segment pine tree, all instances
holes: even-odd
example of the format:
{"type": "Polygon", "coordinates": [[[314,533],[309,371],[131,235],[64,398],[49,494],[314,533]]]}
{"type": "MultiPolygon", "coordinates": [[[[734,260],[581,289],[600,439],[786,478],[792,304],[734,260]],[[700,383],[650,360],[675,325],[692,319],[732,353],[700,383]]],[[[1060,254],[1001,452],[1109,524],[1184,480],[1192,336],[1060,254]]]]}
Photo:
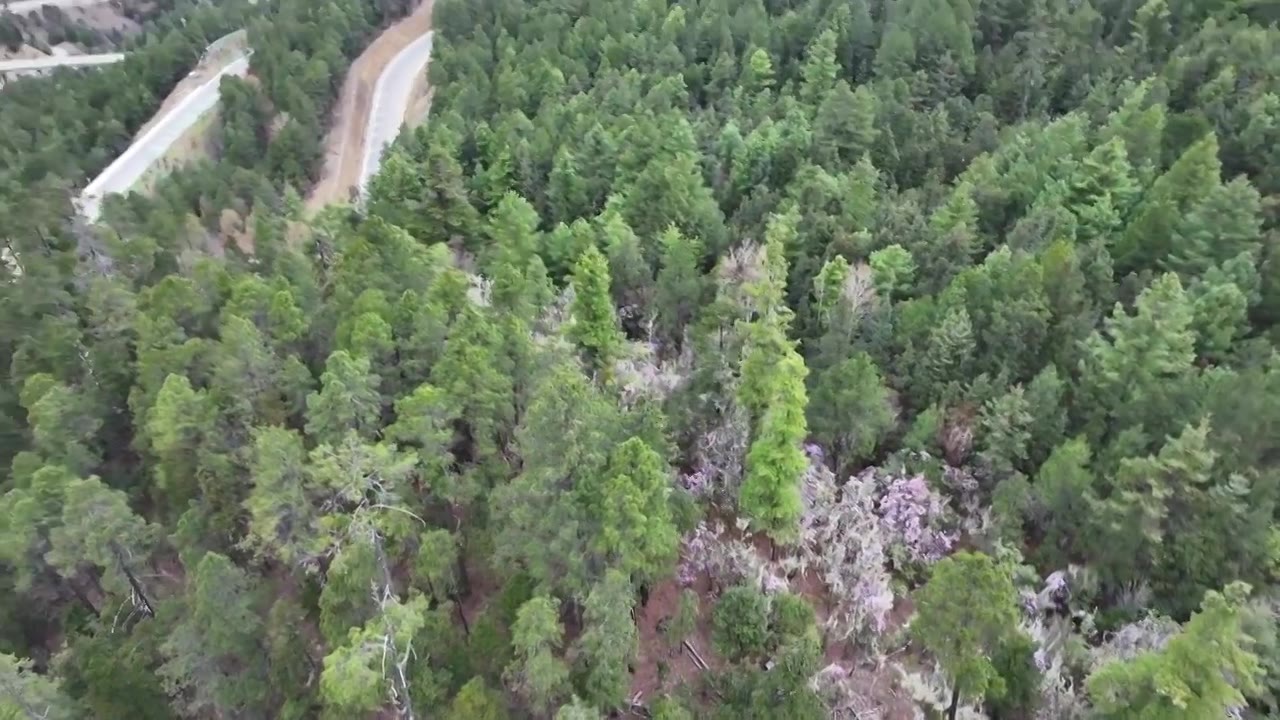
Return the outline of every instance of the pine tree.
{"type": "Polygon", "coordinates": [[[151,553],[159,534],[159,528],[149,524],[129,508],[125,494],[108,487],[95,477],[82,480],[75,480],[64,487],[63,522],[50,533],[51,546],[47,558],[62,574],[70,579],[91,568],[101,574],[103,587],[117,597],[133,598],[140,613],[153,617],[156,613],[151,591],[143,580],[151,553]]]}
{"type": "Polygon", "coordinates": [[[456,156],[456,149],[443,136],[447,133],[441,132],[432,139],[423,171],[424,193],[419,213],[425,217],[417,225],[422,235],[414,235],[424,242],[460,242],[474,248],[480,238],[476,237],[480,223],[479,215],[471,203],[464,179],[464,172],[456,156]]]}
{"type": "Polygon", "coordinates": [[[1158,259],[1184,253],[1184,248],[1172,246],[1177,219],[1187,213],[1197,200],[1213,192],[1220,184],[1221,163],[1218,156],[1219,149],[1216,136],[1211,133],[1188,148],[1168,170],[1160,176],[1134,209],[1131,220],[1112,246],[1111,253],[1115,260],[1117,272],[1124,274],[1134,270],[1152,268],[1158,259]]]}
{"type": "Polygon", "coordinates": [[[809,45],[801,72],[800,99],[815,109],[823,100],[835,84],[839,73],[839,69],[836,60],[836,50],[837,36],[833,30],[828,29],[819,34],[809,45]]]}
{"type": "Polygon", "coordinates": [[[802,359],[794,349],[788,348],[772,370],[770,400],[747,456],[747,468],[739,499],[739,507],[755,527],[769,535],[776,542],[788,542],[796,537],[801,510],[800,486],[808,462],[801,445],[807,433],[805,414],[807,399],[804,383],[807,370],[802,359]]]}
{"type": "Polygon", "coordinates": [[[226,715],[250,712],[264,700],[267,688],[262,683],[265,675],[259,643],[261,619],[254,611],[253,587],[251,578],[224,556],[211,552],[204,555],[195,568],[183,600],[185,611],[160,649],[165,661],[158,670],[173,694],[181,693],[181,705],[189,712],[213,712],[226,715]]]}
{"type": "Polygon", "coordinates": [[[1054,449],[1038,470],[1033,487],[1036,524],[1043,537],[1036,551],[1043,567],[1061,567],[1079,555],[1088,542],[1092,527],[1092,516],[1097,498],[1096,479],[1089,467],[1091,456],[1089,446],[1083,438],[1073,438],[1054,449]]]}
{"type": "Polygon", "coordinates": [[[503,339],[499,329],[479,308],[468,305],[461,310],[449,331],[442,357],[431,370],[431,385],[440,389],[449,421],[458,424],[469,441],[469,450],[477,465],[489,468],[489,472],[499,472],[500,454],[515,422],[514,383],[507,363],[501,355],[503,339]]]}
{"type": "Polygon", "coordinates": [[[976,345],[971,322],[967,311],[962,307],[948,310],[942,317],[939,323],[930,334],[925,352],[918,365],[921,380],[913,385],[913,395],[921,401],[941,398],[949,386],[961,382],[968,377],[973,362],[976,345]]]}
{"type": "Polygon", "coordinates": [[[20,401],[25,409],[34,447],[50,464],[63,466],[75,473],[90,473],[101,462],[97,436],[103,424],[90,394],[56,381],[51,375],[40,373],[28,377],[20,394],[20,401]]]}
{"type": "Polygon", "coordinates": [[[683,344],[686,330],[693,321],[705,298],[708,285],[699,268],[702,251],[701,245],[695,238],[686,238],[674,226],[666,230],[659,238],[661,251],[654,295],[654,306],[655,322],[659,336],[667,346],[677,351],[683,344]]]}
{"type": "Polygon", "coordinates": [[[487,687],[483,678],[476,676],[463,685],[453,700],[446,715],[446,720],[506,720],[508,716],[504,701],[500,695],[487,687]]]}
{"type": "Polygon", "coordinates": [[[954,720],[961,697],[978,697],[1002,687],[1003,681],[989,658],[1009,641],[1011,633],[1016,632],[1018,616],[1018,595],[1006,570],[989,557],[978,553],[960,552],[937,563],[928,582],[916,594],[916,617],[911,626],[912,635],[935,656],[952,683],[951,702],[947,710],[948,720],[954,720]]]}
{"type": "MultiPolygon", "coordinates": [[[[542,584],[582,595],[602,570],[592,549],[601,545],[600,526],[590,513],[600,509],[593,501],[603,502],[601,479],[610,477],[606,470],[609,454],[623,438],[622,421],[615,403],[583,375],[576,363],[561,360],[550,367],[534,388],[516,438],[521,472],[514,479],[494,491],[490,499],[496,529],[495,558],[509,568],[520,568],[542,584]]],[[[625,561],[637,567],[655,560],[646,553],[630,557],[625,561]]],[[[652,478],[645,478],[643,487],[651,487],[652,478]]]]}
{"type": "Polygon", "coordinates": [[[890,392],[885,385],[879,369],[866,353],[858,353],[839,364],[816,373],[816,381],[808,407],[809,426],[813,436],[829,453],[838,475],[842,469],[859,464],[869,458],[885,434],[894,427],[896,414],[890,402],[890,392]]]}
{"type": "Polygon", "coordinates": [[[55,680],[44,674],[36,672],[31,661],[8,654],[0,654],[0,716],[13,719],[24,718],[47,720],[71,720],[81,716],[76,705],[55,680]]]}
{"type": "Polygon", "coordinates": [[[369,359],[365,357],[353,357],[343,350],[330,355],[322,378],[320,391],[311,394],[307,400],[307,433],[320,442],[336,442],[351,429],[363,437],[373,437],[380,421],[383,401],[378,389],[379,378],[371,372],[369,359]]]}
{"type": "Polygon", "coordinates": [[[1257,656],[1250,650],[1251,640],[1242,629],[1242,607],[1251,588],[1245,583],[1233,583],[1220,592],[1210,591],[1205,594],[1201,608],[1162,649],[1145,651],[1128,660],[1116,660],[1103,664],[1088,677],[1086,687],[1100,718],[1129,720],[1211,720],[1246,705],[1245,693],[1255,690],[1261,672],[1257,656]]]}
{"type": "Polygon", "coordinates": [[[260,557],[275,557],[288,566],[295,566],[305,560],[314,551],[313,544],[319,529],[315,527],[316,513],[308,494],[309,490],[305,451],[302,438],[296,432],[277,427],[259,428],[255,433],[250,466],[254,485],[244,505],[249,515],[248,530],[244,543],[260,557]]]}
{"type": "Polygon", "coordinates": [[[766,92],[772,89],[775,81],[773,64],[768,52],[761,48],[756,48],[750,55],[743,69],[742,77],[740,81],[743,90],[750,95],[766,92]]]}
{"type": "Polygon", "coordinates": [[[572,321],[568,334],[582,349],[590,366],[597,372],[606,372],[620,352],[623,341],[610,291],[610,278],[607,259],[592,245],[583,254],[574,265],[572,283],[575,295],[571,311],[572,321]]]}
{"type": "Polygon", "coordinates": [[[914,278],[916,265],[911,253],[901,246],[895,244],[873,251],[868,260],[877,292],[886,299],[893,299],[895,295],[901,296],[910,291],[914,278]]]}
{"type": "Polygon", "coordinates": [[[1081,388],[1076,407],[1083,414],[1087,414],[1092,435],[1096,437],[1109,427],[1116,431],[1140,425],[1154,438],[1171,432],[1176,425],[1186,381],[1194,373],[1195,337],[1192,327],[1194,316],[1192,305],[1176,275],[1166,274],[1156,279],[1136,300],[1136,314],[1128,315],[1120,305],[1104,323],[1103,330],[1092,335],[1085,344],[1085,356],[1081,363],[1081,388]]]}
{"type": "Polygon", "coordinates": [[[676,558],[679,540],[668,498],[671,491],[671,472],[662,457],[639,438],[632,437],[614,450],[598,486],[593,485],[587,490],[586,505],[599,524],[595,548],[605,559],[609,566],[642,583],[655,581],[669,572],[676,558]]]}
{"type": "Polygon", "coordinates": [[[655,290],[653,270],[638,237],[627,224],[615,207],[608,207],[598,220],[602,246],[608,260],[610,279],[610,289],[614,304],[629,333],[638,334],[642,331],[645,317],[650,314],[655,290]]]}
{"type": "Polygon", "coordinates": [[[1162,269],[1176,272],[1188,280],[1201,276],[1211,268],[1244,254],[1255,257],[1261,245],[1261,201],[1258,191],[1242,176],[1227,183],[1210,187],[1191,203],[1185,215],[1174,220],[1170,255],[1156,259],[1162,269]]]}
{"type": "Polygon", "coordinates": [[[198,479],[207,463],[205,454],[217,435],[215,410],[205,391],[195,390],[186,376],[169,375],[157,395],[155,404],[148,416],[148,434],[151,439],[151,449],[159,461],[155,467],[156,489],[173,515],[180,514],[198,491],[198,479]]]}
{"type": "Polygon", "coordinates": [[[1079,236],[1082,241],[1097,238],[1107,239],[1124,227],[1124,222],[1141,191],[1128,158],[1123,141],[1117,137],[1094,148],[1077,169],[1072,179],[1067,206],[1079,220],[1079,236]]]}
{"type": "Polygon", "coordinates": [[[529,202],[515,193],[506,193],[489,215],[488,232],[492,244],[487,248],[485,267],[486,273],[493,281],[491,296],[493,305],[528,322],[532,321],[551,298],[551,291],[545,269],[538,252],[543,243],[538,228],[539,219],[537,212],[529,202]]]}
{"type": "Polygon", "coordinates": [[[430,696],[430,688],[415,683],[421,678],[417,667],[429,660],[429,648],[413,649],[414,639],[427,623],[427,602],[423,596],[415,596],[404,603],[393,597],[384,599],[378,613],[362,627],[352,630],[346,643],[336,648],[326,656],[320,680],[321,695],[330,711],[350,716],[370,713],[385,705],[392,704],[402,716],[414,717],[414,700],[430,696]]]}
{"type": "Polygon", "coordinates": [[[829,92],[824,95],[818,107],[813,129],[813,160],[834,173],[854,163],[871,151],[881,132],[876,125],[878,101],[874,93],[866,86],[861,86],[854,92],[844,79],[839,79],[829,92]]]}
{"type": "Polygon", "coordinates": [[[634,600],[630,579],[622,572],[610,571],[592,590],[586,601],[584,612],[584,631],[575,644],[574,653],[585,668],[585,676],[582,684],[585,699],[597,708],[610,709],[620,707],[626,700],[630,685],[628,668],[637,651],[637,631],[632,615],[634,600]]]}
{"type": "Polygon", "coordinates": [[[541,595],[526,602],[519,609],[512,630],[512,644],[516,658],[504,675],[509,685],[536,711],[546,712],[567,693],[569,670],[556,655],[563,642],[563,631],[558,618],[559,601],[541,595]]]}

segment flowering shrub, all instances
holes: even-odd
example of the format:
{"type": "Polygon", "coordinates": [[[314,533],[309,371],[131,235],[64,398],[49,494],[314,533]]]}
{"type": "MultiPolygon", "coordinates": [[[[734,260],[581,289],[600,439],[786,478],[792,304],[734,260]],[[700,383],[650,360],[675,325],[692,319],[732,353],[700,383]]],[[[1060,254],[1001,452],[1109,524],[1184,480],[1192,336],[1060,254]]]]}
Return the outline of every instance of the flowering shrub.
{"type": "MultiPolygon", "coordinates": [[[[946,514],[946,507],[942,498],[929,487],[923,475],[889,477],[883,481],[884,489],[879,501],[879,508],[883,530],[891,545],[891,553],[896,559],[925,564],[935,562],[949,553],[956,539],[954,535],[942,530],[946,514]]],[[[863,472],[864,476],[875,471],[863,472]]]]}
{"type": "Polygon", "coordinates": [[[801,524],[801,554],[794,569],[803,571],[811,566],[816,569],[830,593],[833,603],[825,623],[841,639],[856,635],[871,638],[883,632],[894,603],[880,521],[875,512],[875,484],[863,476],[856,477],[837,490],[832,472],[822,463],[821,453],[810,451],[811,464],[806,476],[803,495],[806,505],[801,524]]]}
{"type": "Polygon", "coordinates": [[[723,588],[738,584],[752,584],[772,592],[777,585],[767,581],[774,576],[767,564],[750,545],[740,539],[727,536],[723,524],[717,521],[711,524],[703,521],[685,539],[681,562],[677,570],[677,578],[681,585],[688,587],[695,583],[699,574],[705,573],[716,588],[723,588]]]}

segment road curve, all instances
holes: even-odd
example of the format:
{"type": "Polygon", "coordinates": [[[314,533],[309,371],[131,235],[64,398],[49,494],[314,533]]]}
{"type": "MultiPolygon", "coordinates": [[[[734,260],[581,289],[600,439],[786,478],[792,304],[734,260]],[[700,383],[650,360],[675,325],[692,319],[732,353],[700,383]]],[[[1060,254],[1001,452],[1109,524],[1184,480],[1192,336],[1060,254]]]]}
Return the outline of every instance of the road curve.
{"type": "Polygon", "coordinates": [[[113,162],[85,188],[80,197],[81,213],[91,222],[96,221],[100,213],[102,201],[105,195],[128,192],[152,164],[164,156],[168,149],[207,113],[216,106],[219,100],[219,86],[222,78],[229,75],[244,76],[249,68],[249,53],[237,59],[225,67],[216,75],[196,89],[168,112],[146,132],[140,136],[113,162]]]}
{"type": "Polygon", "coordinates": [[[0,73],[35,71],[60,67],[75,67],[108,64],[122,61],[126,55],[122,53],[108,53],[104,54],[52,56],[38,58],[7,60],[0,61],[0,73]]]}
{"type": "Polygon", "coordinates": [[[103,4],[109,0],[13,0],[6,5],[0,1],[0,11],[6,10],[12,13],[19,14],[37,10],[46,5],[61,7],[79,7],[103,4]]]}
{"type": "Polygon", "coordinates": [[[429,32],[400,51],[379,76],[369,111],[370,115],[365,140],[358,188],[362,198],[369,181],[378,170],[384,150],[397,138],[404,123],[407,110],[415,85],[429,59],[432,47],[433,32],[429,32]]]}

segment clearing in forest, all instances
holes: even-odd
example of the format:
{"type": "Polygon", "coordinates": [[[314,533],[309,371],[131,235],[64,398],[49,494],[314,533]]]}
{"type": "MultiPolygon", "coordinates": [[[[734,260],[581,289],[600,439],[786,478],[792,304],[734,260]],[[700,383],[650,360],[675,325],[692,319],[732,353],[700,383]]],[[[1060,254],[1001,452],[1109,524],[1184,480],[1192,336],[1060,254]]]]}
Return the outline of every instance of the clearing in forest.
{"type": "Polygon", "coordinates": [[[408,16],[387,29],[353,62],[344,82],[335,112],[335,120],[325,140],[325,160],[321,176],[308,199],[308,209],[317,210],[329,204],[350,201],[359,182],[375,86],[386,67],[402,50],[430,30],[433,1],[426,0],[408,16]]]}

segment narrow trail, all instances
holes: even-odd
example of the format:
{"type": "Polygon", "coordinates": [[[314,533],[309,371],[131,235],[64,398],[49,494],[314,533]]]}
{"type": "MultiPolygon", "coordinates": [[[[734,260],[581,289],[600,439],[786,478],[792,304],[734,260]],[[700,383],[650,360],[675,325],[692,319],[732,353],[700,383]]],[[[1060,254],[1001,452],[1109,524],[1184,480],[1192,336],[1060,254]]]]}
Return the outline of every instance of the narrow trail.
{"type": "Polygon", "coordinates": [[[106,53],[104,54],[52,56],[38,58],[6,60],[0,60],[0,73],[28,72],[63,67],[76,67],[109,64],[121,61],[126,57],[124,53],[106,53]]]}
{"type": "Polygon", "coordinates": [[[105,3],[109,0],[13,0],[6,4],[0,2],[0,12],[5,11],[17,14],[26,13],[39,10],[44,5],[56,6],[61,8],[91,6],[105,3]]]}
{"type": "Polygon", "coordinates": [[[355,201],[365,176],[367,149],[376,140],[373,135],[384,136],[389,121],[397,132],[403,118],[413,84],[400,81],[403,76],[417,74],[412,61],[419,55],[424,45],[429,54],[432,2],[427,0],[405,18],[388,28],[353,62],[345,80],[336,107],[334,123],[325,139],[325,161],[321,176],[308,198],[307,205],[313,212],[329,204],[355,201]],[[382,101],[375,100],[380,84],[383,88],[382,101]],[[397,78],[383,82],[384,76],[397,78]],[[404,94],[400,99],[392,99],[396,94],[404,94]],[[375,102],[381,102],[381,106],[375,110],[375,102]]]}

